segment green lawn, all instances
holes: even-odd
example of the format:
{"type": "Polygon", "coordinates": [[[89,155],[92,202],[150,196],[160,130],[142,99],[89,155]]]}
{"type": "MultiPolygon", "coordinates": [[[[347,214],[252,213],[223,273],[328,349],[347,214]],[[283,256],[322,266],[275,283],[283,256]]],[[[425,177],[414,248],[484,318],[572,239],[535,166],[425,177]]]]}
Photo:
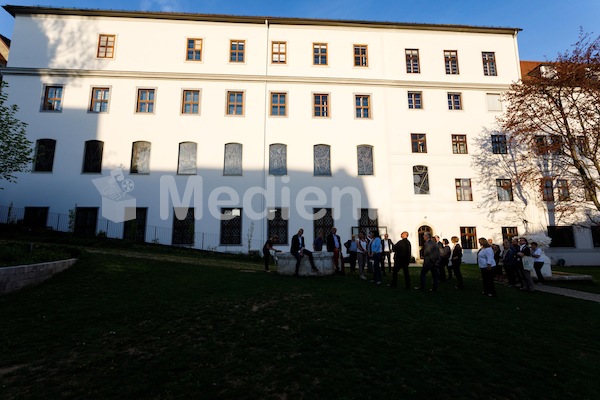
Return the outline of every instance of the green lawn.
{"type": "MultiPolygon", "coordinates": [[[[260,261],[250,262],[240,257],[156,253],[150,250],[131,252],[106,250],[83,254],[78,264],[40,286],[0,297],[0,399],[407,399],[597,399],[600,392],[600,304],[543,293],[524,293],[498,285],[499,298],[482,297],[478,271],[472,266],[465,267],[466,291],[456,291],[450,283],[443,284],[437,294],[377,287],[353,276],[318,278],[291,278],[261,272],[260,261]]],[[[420,270],[412,269],[414,284],[420,270]]]]}

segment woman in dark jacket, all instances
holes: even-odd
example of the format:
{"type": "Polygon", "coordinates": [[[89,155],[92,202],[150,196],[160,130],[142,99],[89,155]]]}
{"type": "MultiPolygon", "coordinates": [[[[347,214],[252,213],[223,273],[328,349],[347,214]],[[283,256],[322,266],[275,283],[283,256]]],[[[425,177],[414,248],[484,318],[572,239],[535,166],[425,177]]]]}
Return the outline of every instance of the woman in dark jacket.
{"type": "Polygon", "coordinates": [[[460,266],[462,262],[462,258],[463,254],[461,245],[459,243],[459,238],[454,235],[451,239],[453,246],[451,253],[450,262],[448,269],[449,278],[452,278],[452,271],[456,277],[457,281],[456,289],[463,289],[464,287],[462,274],[460,270],[460,266]]]}

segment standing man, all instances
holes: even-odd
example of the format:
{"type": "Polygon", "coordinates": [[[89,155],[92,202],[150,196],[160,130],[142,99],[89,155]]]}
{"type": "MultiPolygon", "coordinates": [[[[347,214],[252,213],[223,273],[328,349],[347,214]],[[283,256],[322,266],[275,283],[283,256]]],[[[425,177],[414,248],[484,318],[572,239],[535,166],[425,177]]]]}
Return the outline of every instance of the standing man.
{"type": "Polygon", "coordinates": [[[296,235],[292,236],[291,247],[290,252],[297,260],[295,268],[295,276],[299,276],[299,268],[302,256],[307,256],[311,265],[313,271],[318,272],[318,270],[315,265],[313,257],[312,252],[306,249],[305,246],[303,234],[303,229],[301,228],[296,235]]]}
{"type": "Polygon", "coordinates": [[[347,251],[349,256],[349,260],[351,271],[351,273],[355,273],[357,257],[357,250],[358,252],[356,236],[353,234],[348,242],[346,242],[347,251]]]}
{"type": "Polygon", "coordinates": [[[382,242],[383,251],[382,252],[382,263],[381,261],[383,275],[385,275],[385,262],[387,258],[388,268],[388,272],[392,274],[391,252],[392,254],[394,244],[393,243],[391,239],[390,240],[387,233],[386,233],[382,242]]]}
{"type": "Polygon", "coordinates": [[[402,269],[404,274],[405,286],[406,289],[410,289],[410,276],[408,267],[410,262],[411,256],[411,245],[407,238],[409,234],[406,231],[401,233],[401,240],[396,243],[393,247],[394,255],[394,267],[392,276],[392,280],[390,287],[397,288],[397,280],[398,274],[400,269],[402,269]]]}
{"type": "Polygon", "coordinates": [[[336,234],[337,230],[334,226],[330,233],[327,237],[326,244],[328,252],[333,252],[333,264],[335,272],[338,273],[344,274],[344,270],[343,255],[341,252],[341,241],[340,237],[336,234]],[[339,267],[341,260],[341,268],[339,267]]]}
{"type": "Polygon", "coordinates": [[[425,291],[426,283],[426,276],[429,271],[431,271],[433,280],[433,286],[431,291],[437,291],[439,284],[439,280],[437,264],[439,263],[440,253],[437,243],[432,240],[432,236],[430,232],[425,232],[424,235],[425,242],[423,245],[423,255],[424,261],[420,276],[420,287],[414,287],[418,290],[425,291]]]}
{"type": "Polygon", "coordinates": [[[360,279],[366,280],[365,270],[365,266],[368,262],[368,249],[369,239],[365,235],[364,231],[360,231],[357,241],[356,240],[357,246],[357,257],[360,275],[360,279]]]}
{"type": "Polygon", "coordinates": [[[372,230],[369,235],[371,239],[369,250],[369,258],[373,260],[373,275],[374,279],[371,281],[380,286],[382,282],[382,275],[380,265],[381,253],[382,249],[381,240],[378,230],[372,230]]]}
{"type": "Polygon", "coordinates": [[[438,276],[440,281],[442,282],[446,282],[446,273],[444,268],[441,267],[443,267],[442,262],[442,257],[444,253],[444,245],[439,236],[440,235],[435,235],[433,238],[439,250],[440,254],[440,259],[439,257],[437,264],[436,262],[436,267],[438,270],[438,276]]]}

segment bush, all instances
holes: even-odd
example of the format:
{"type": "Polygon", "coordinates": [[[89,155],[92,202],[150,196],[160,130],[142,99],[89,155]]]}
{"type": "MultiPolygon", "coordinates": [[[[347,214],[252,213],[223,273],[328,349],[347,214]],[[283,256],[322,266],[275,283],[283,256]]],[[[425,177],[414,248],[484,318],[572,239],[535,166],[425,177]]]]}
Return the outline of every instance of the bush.
{"type": "Polygon", "coordinates": [[[5,242],[0,242],[0,267],[32,264],[44,262],[55,261],[72,258],[77,258],[81,255],[81,250],[77,248],[52,246],[29,243],[5,242]]]}

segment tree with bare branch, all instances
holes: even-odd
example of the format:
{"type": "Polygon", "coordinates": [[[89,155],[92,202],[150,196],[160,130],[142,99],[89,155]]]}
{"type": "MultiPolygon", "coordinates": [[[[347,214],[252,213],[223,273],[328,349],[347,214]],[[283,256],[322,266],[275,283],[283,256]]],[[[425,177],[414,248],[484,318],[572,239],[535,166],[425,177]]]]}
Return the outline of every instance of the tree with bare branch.
{"type": "Polygon", "coordinates": [[[543,63],[523,77],[521,81],[513,84],[503,97],[508,109],[499,120],[500,128],[509,138],[507,145],[512,156],[510,170],[518,187],[530,187],[546,205],[555,222],[584,217],[597,224],[600,220],[600,201],[598,197],[600,190],[600,38],[581,32],[578,40],[571,49],[559,55],[555,61],[543,63]]]}

